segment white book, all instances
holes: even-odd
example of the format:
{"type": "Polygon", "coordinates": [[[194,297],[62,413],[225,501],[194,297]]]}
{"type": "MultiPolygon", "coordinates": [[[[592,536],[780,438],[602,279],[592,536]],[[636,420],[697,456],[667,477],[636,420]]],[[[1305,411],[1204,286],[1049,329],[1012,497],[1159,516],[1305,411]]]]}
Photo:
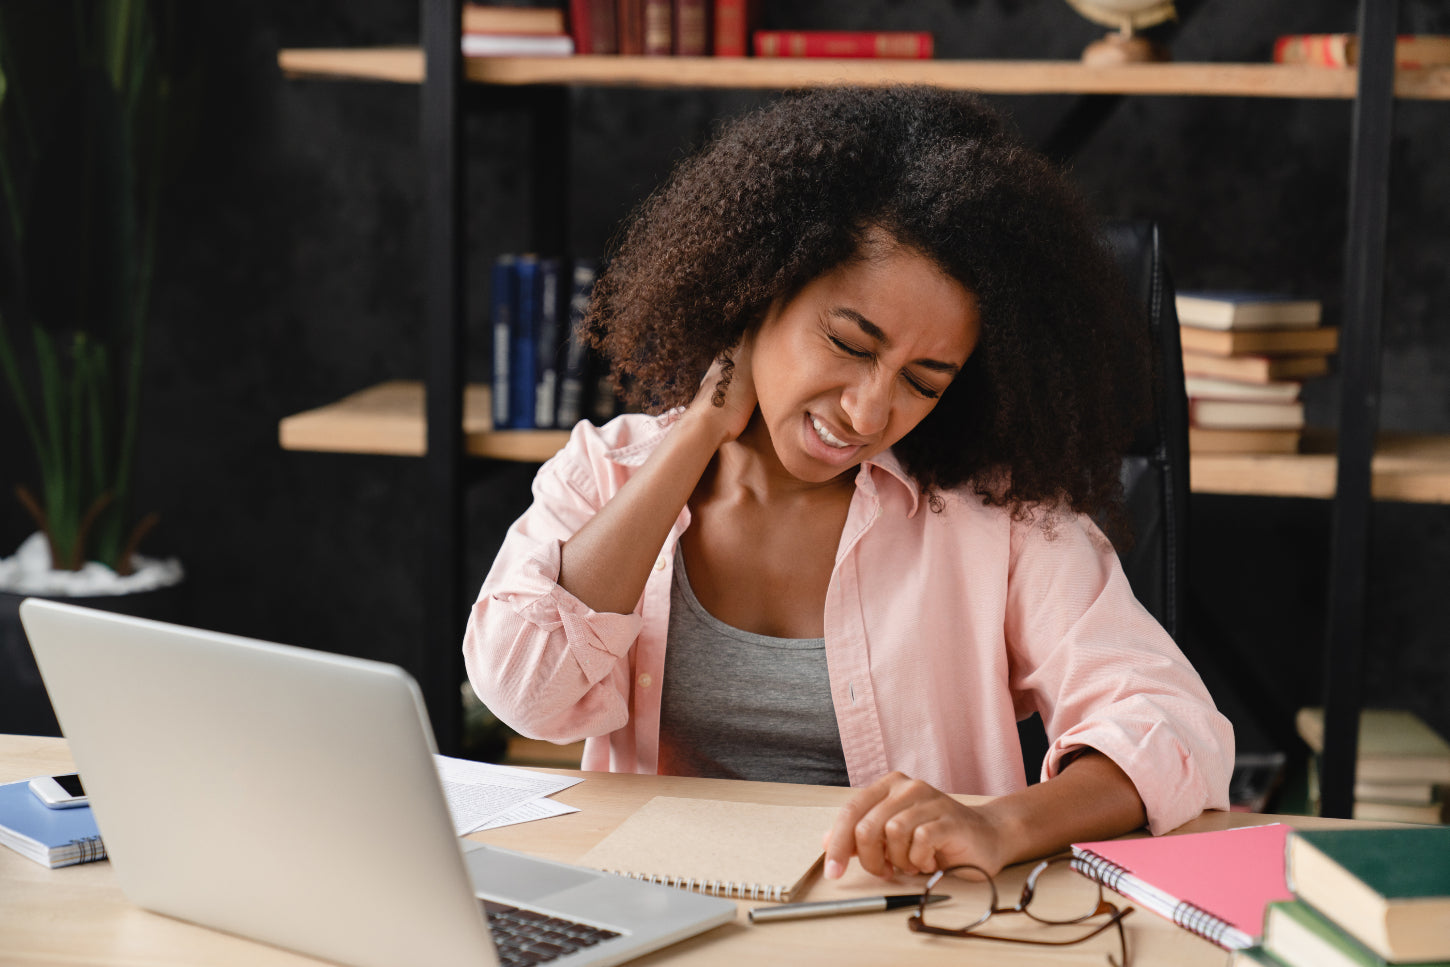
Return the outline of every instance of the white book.
{"type": "Polygon", "coordinates": [[[465,33],[462,37],[462,54],[467,57],[499,57],[514,56],[535,57],[572,55],[575,49],[573,39],[567,35],[465,33]]]}
{"type": "Polygon", "coordinates": [[[1322,304],[1317,300],[1260,292],[1232,290],[1194,290],[1178,292],[1175,298],[1175,306],[1180,323],[1196,327],[1225,330],[1243,329],[1310,328],[1318,325],[1322,317],[1322,304]]]}
{"type": "Polygon", "coordinates": [[[1297,381],[1274,381],[1258,384],[1196,376],[1185,376],[1185,389],[1187,397],[1199,399],[1236,400],[1268,402],[1293,402],[1298,400],[1303,384],[1297,381]]]}

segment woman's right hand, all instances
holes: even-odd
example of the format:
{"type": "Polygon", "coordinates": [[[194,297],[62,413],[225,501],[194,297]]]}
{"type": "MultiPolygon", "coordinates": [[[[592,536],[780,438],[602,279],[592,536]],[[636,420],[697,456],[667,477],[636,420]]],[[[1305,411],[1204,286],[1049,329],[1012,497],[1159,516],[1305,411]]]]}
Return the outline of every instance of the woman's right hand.
{"type": "Polygon", "coordinates": [[[724,377],[727,370],[726,356],[716,359],[702,381],[696,396],[687,408],[686,415],[709,425],[720,434],[720,444],[737,439],[744,431],[756,409],[758,401],[751,363],[752,337],[748,335],[729,351],[730,375],[727,384],[724,377]]]}

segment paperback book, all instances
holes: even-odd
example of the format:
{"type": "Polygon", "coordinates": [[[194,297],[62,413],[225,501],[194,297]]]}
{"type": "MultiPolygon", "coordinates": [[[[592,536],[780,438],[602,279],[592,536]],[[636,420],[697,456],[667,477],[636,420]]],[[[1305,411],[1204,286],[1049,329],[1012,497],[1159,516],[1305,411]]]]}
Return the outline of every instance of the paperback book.
{"type": "Polygon", "coordinates": [[[1181,324],[1194,327],[1223,330],[1274,328],[1311,328],[1319,325],[1323,313],[1320,301],[1287,295],[1241,290],[1189,290],[1176,293],[1175,308],[1181,324]]]}
{"type": "Polygon", "coordinates": [[[57,809],[46,807],[31,791],[27,780],[0,785],[0,843],[45,866],[55,868],[106,859],[106,852],[90,806],[57,809]]]}

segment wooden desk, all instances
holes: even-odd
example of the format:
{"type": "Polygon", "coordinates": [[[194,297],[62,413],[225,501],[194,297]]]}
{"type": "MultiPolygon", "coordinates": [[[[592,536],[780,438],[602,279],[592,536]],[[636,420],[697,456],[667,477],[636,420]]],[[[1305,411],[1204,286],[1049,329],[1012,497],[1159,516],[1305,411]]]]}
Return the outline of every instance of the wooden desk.
{"type": "MultiPolygon", "coordinates": [[[[108,862],[49,870],[6,848],[0,852],[0,965],[231,965],[295,967],[322,962],[140,910],[125,899],[108,862]]],[[[1020,967],[1104,966],[1111,943],[1099,938],[1080,946],[1047,951],[990,942],[921,937],[907,931],[904,912],[787,922],[752,927],[743,914],[751,904],[742,903],[737,921],[631,963],[642,965],[828,964],[832,967],[894,963],[1020,967]]],[[[837,805],[849,795],[849,790],[836,788],[560,771],[587,776],[586,780],[556,797],[581,809],[581,813],[474,835],[480,840],[555,859],[573,862],[652,795],[676,795],[759,802],[837,805]]],[[[1221,950],[1143,909],[1125,920],[1133,963],[1139,966],[1220,967],[1227,959],[1221,950]]],[[[0,735],[0,782],[70,771],[74,767],[63,739],[0,735]]],[[[854,867],[841,882],[814,881],[807,891],[807,900],[883,892],[880,883],[854,867]]],[[[1182,828],[1185,832],[1261,823],[1266,817],[1210,812],[1182,828]]],[[[1010,891],[1026,872],[1019,867],[1003,875],[1010,891]]],[[[1332,822],[1298,817],[1275,817],[1301,825],[1332,822]]],[[[910,893],[916,884],[904,884],[892,889],[910,893]]]]}

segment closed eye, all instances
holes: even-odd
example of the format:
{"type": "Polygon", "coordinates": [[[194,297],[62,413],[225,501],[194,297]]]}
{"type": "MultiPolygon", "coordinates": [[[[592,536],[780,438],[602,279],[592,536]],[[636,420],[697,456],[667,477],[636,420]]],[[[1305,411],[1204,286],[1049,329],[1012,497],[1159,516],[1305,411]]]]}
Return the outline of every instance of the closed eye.
{"type": "Polygon", "coordinates": [[[830,336],[829,338],[832,344],[838,349],[853,357],[860,358],[870,358],[873,354],[868,351],[861,350],[851,346],[835,336],[830,336]]]}
{"type": "MultiPolygon", "coordinates": [[[[940,397],[940,392],[927,385],[920,382],[907,373],[903,373],[902,378],[914,392],[926,399],[936,399],[940,397]]],[[[828,336],[831,343],[839,350],[854,358],[863,359],[875,358],[873,352],[857,349],[835,336],[828,336]]]]}

